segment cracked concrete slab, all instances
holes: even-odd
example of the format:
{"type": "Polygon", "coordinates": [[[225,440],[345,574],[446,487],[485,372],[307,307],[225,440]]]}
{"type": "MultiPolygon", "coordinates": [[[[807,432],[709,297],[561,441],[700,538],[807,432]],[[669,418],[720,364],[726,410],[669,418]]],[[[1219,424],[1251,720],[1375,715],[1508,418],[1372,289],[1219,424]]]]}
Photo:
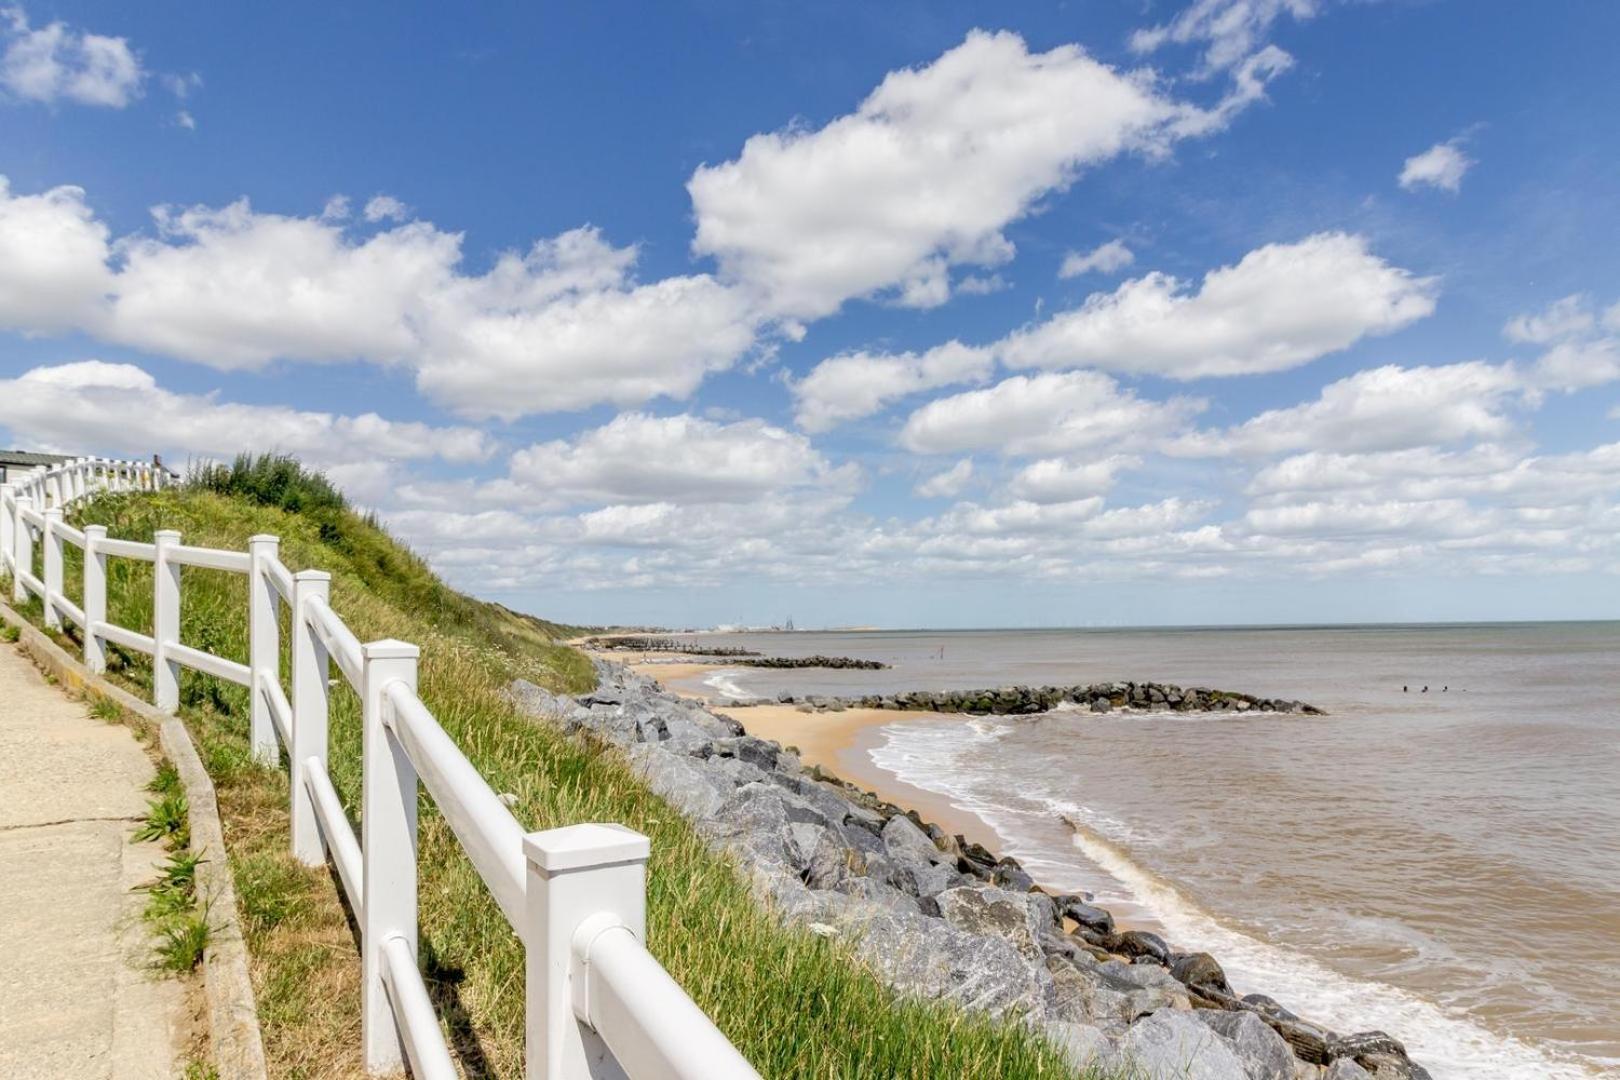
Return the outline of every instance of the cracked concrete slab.
{"type": "Polygon", "coordinates": [[[131,839],[144,814],[153,765],[128,728],[100,721],[46,680],[16,648],[0,645],[0,913],[0,1079],[68,1078],[140,1080],[175,1077],[189,1024],[182,986],[149,970],[150,951],[139,915],[145,898],[137,886],[152,879],[164,853],[160,846],[131,839]]]}

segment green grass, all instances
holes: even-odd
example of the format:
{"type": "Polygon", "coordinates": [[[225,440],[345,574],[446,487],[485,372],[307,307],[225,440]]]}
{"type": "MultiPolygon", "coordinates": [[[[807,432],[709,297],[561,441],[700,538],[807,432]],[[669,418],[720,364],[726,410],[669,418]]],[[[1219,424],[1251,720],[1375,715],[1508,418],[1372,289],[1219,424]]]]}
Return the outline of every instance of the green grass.
{"type": "Polygon", "coordinates": [[[206,911],[193,909],[170,917],[159,926],[156,950],[156,962],[159,969],[177,975],[189,974],[202,962],[211,934],[206,911]]]}
{"type": "Polygon", "coordinates": [[[90,715],[94,718],[110,723],[120,722],[123,717],[123,710],[112,698],[101,695],[91,695],[88,701],[90,715]]]}
{"type": "Polygon", "coordinates": [[[9,643],[15,643],[20,640],[21,632],[19,628],[9,624],[0,627],[0,640],[9,643]]]}
{"type": "MultiPolygon", "coordinates": [[[[82,510],[78,521],[106,524],[114,537],[146,539],[155,528],[179,528],[188,544],[242,550],[253,533],[279,534],[286,565],[333,572],[332,604],[362,641],[392,636],[421,645],[420,694],[443,726],[496,790],[518,795],[516,814],[527,830],[593,821],[624,823],[651,836],[648,897],[649,948],[766,1077],[1055,1077],[1068,1075],[1057,1053],[1026,1030],[934,1002],[900,999],[850,955],[846,945],[783,926],[757,904],[733,865],[713,853],[680,815],[643,787],[616,753],[518,714],[502,692],[518,676],[558,691],[580,691],[594,681],[588,660],[556,639],[579,632],[457,594],[376,526],[284,469],[256,458],[176,492],[101,497],[82,510]]],[[[359,1076],[359,972],[353,930],[328,870],[306,870],[288,856],[286,775],[253,762],[246,739],[246,695],[240,688],[188,671],[181,684],[182,712],[216,785],[272,1074],[291,1077],[359,1076]]],[[[470,1076],[522,1076],[523,953],[514,935],[425,793],[420,816],[419,900],[424,973],[457,1055],[470,1076]]],[[[246,657],[246,581],[233,575],[187,568],[183,584],[182,637],[186,643],[240,661],[246,657]]],[[[332,693],[330,773],[352,815],[360,790],[360,715],[354,695],[342,685],[332,693]]],[[[151,567],[114,559],[109,565],[109,616],[118,625],[151,632],[151,567]]],[[[112,649],[108,660],[115,675],[149,694],[150,671],[144,658],[112,649]]],[[[208,930],[204,920],[180,927],[168,943],[177,962],[199,952],[208,930]]],[[[163,822],[173,819],[173,791],[158,787],[163,822]]]]}
{"type": "Polygon", "coordinates": [[[139,841],[160,841],[174,849],[184,848],[189,842],[188,801],[184,793],[175,792],[162,795],[150,801],[147,818],[134,834],[134,838],[139,841]]]}
{"type": "Polygon", "coordinates": [[[148,894],[148,901],[144,911],[145,918],[150,922],[162,924],[174,917],[186,914],[193,908],[196,899],[195,884],[195,870],[202,857],[188,851],[177,851],[160,868],[158,878],[142,887],[148,894]]]}

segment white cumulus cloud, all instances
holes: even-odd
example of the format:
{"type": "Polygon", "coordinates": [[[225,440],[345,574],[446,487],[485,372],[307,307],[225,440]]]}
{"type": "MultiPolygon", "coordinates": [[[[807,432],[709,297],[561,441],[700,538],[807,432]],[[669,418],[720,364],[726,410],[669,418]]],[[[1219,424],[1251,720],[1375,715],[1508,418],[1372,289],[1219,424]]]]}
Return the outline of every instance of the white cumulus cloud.
{"type": "Polygon", "coordinates": [[[123,108],[139,95],[146,72],[126,39],[76,30],[59,21],[34,29],[22,7],[0,8],[0,42],[5,45],[0,57],[0,87],[17,99],[49,104],[64,101],[85,105],[123,108]]]}
{"type": "Polygon", "coordinates": [[[1426,186],[1454,193],[1459,190],[1465,174],[1476,163],[1463,151],[1460,138],[1436,144],[1423,152],[1406,159],[1398,178],[1398,185],[1408,192],[1426,186]]]}
{"type": "Polygon", "coordinates": [[[971,458],[963,458],[950,467],[927,478],[914,488],[914,493],[923,498],[953,498],[961,494],[971,482],[974,475],[974,466],[971,458]]]}
{"type": "Polygon", "coordinates": [[[1508,412],[1525,391],[1524,381],[1512,365],[1473,361],[1441,366],[1400,367],[1393,364],[1364,370],[1325,386],[1316,400],[1265,412],[1236,427],[1186,436],[1168,446],[1172,452],[1189,456],[1259,456],[1303,450],[1358,451],[1389,450],[1445,444],[1474,439],[1499,439],[1512,433],[1513,421],[1508,412]]]}
{"type": "Polygon", "coordinates": [[[410,215],[410,208],[400,200],[387,194],[380,194],[375,196],[366,203],[363,212],[365,219],[369,222],[393,221],[398,222],[406,220],[410,215]]]}
{"type": "Polygon", "coordinates": [[[1180,398],[1159,402],[1141,399],[1104,374],[1092,370],[1010,377],[991,387],[940,398],[914,411],[900,433],[900,444],[918,453],[947,453],[988,450],[1010,455],[1061,454],[1105,446],[1115,450],[1156,440],[1183,427],[1188,419],[1203,408],[1203,402],[1180,398]]]}
{"type": "Polygon", "coordinates": [[[1237,67],[1263,49],[1272,25],[1285,14],[1299,20],[1310,19],[1320,7],[1318,0],[1196,0],[1169,22],[1134,32],[1129,41],[1136,52],[1152,52],[1170,43],[1202,45],[1204,49],[1200,74],[1205,75],[1237,67]]]}
{"type": "Polygon", "coordinates": [[[927,66],[891,72],[855,111],[814,130],[797,127],[751,137],[736,160],[697,169],[688,184],[697,217],[696,253],[717,256],[725,276],[759,290],[769,311],[805,319],[828,315],[850,298],[880,294],[908,306],[932,307],[950,296],[952,266],[992,267],[1011,259],[1014,247],[1001,231],[1047,193],[1068,187],[1083,168],[1131,152],[1158,153],[1177,138],[1218,129],[1231,111],[1204,111],[1160,97],[1149,77],[1115,71],[1071,44],[1032,54],[1017,34],[976,32],[927,66]]]}
{"type": "Polygon", "coordinates": [[[1112,273],[1132,264],[1135,260],[1135,255],[1121,240],[1115,239],[1104,243],[1087,252],[1070,251],[1065,255],[1057,275],[1064,280],[1093,272],[1112,273]]]}
{"type": "Polygon", "coordinates": [[[436,427],[422,423],[391,421],[375,414],[343,415],[278,406],[221,402],[213,395],[180,394],[161,388],[150,374],[136,365],[90,360],[32,369],[13,379],[0,380],[0,422],[16,439],[78,453],[92,447],[105,452],[143,454],[159,449],[175,455],[227,459],[241,452],[287,451],[317,465],[435,459],[458,463],[483,462],[493,453],[493,444],[483,432],[467,427],[436,427]]]}
{"type": "Polygon", "coordinates": [[[660,417],[630,412],[574,438],[535,445],[513,454],[508,481],[549,501],[631,504],[749,503],[771,493],[800,488],[847,488],[859,478],[854,467],[835,467],[802,436],[753,419],[723,424],[689,415],[660,417]]]}
{"type": "Polygon", "coordinates": [[[1021,469],[1011,480],[1008,490],[1016,498],[1038,503],[1063,502],[1105,493],[1113,487],[1119,472],[1140,465],[1142,459],[1127,455],[1110,455],[1105,457],[1080,459],[1048,458],[1035,461],[1021,469]]]}
{"type": "Polygon", "coordinates": [[[1546,347],[1532,368],[1532,377],[1540,388],[1571,392],[1620,380],[1620,301],[1599,312],[1586,294],[1574,294],[1553,302],[1541,311],[1518,315],[1505,325],[1503,335],[1512,342],[1546,347]]]}
{"type": "Polygon", "coordinates": [[[1434,311],[1436,282],[1393,265],[1369,251],[1364,237],[1340,233],[1321,233],[1292,244],[1269,244],[1248,253],[1236,264],[1209,271],[1196,291],[1172,276],[1157,272],[1125,282],[1115,292],[1093,294],[1082,305],[1008,337],[997,350],[1009,366],[1057,368],[1091,366],[1184,379],[1264,373],[1288,369],[1349,347],[1365,336],[1389,334],[1434,311]]]}
{"type": "Polygon", "coordinates": [[[791,385],[796,402],[796,421],[805,431],[822,432],[843,422],[871,415],[903,396],[945,386],[987,380],[994,366],[990,351],[952,341],[921,353],[879,354],[860,352],[843,354],[820,362],[802,379],[791,385]]]}
{"type": "Polygon", "coordinates": [[[99,318],[102,301],[114,281],[107,264],[109,254],[109,231],[86,205],[82,188],[61,186],[37,195],[13,195],[7,178],[0,175],[0,326],[34,333],[62,331],[91,324],[99,318]]]}
{"type": "Polygon", "coordinates": [[[481,275],[462,269],[462,236],[417,220],[357,238],[347,228],[347,200],[335,199],[318,215],[304,217],[258,212],[244,199],[223,207],[157,208],[154,233],[112,240],[77,188],[60,187],[39,195],[16,195],[0,177],[0,327],[36,334],[78,329],[106,340],[225,369],[260,368],[274,361],[400,363],[413,371],[424,393],[467,416],[512,418],[529,413],[576,409],[602,402],[634,407],[659,396],[686,397],[710,373],[728,367],[753,345],[760,319],[743,293],[706,275],[673,276],[642,285],[633,279],[636,248],[613,248],[591,227],[537,241],[527,252],[505,252],[481,275]]]}

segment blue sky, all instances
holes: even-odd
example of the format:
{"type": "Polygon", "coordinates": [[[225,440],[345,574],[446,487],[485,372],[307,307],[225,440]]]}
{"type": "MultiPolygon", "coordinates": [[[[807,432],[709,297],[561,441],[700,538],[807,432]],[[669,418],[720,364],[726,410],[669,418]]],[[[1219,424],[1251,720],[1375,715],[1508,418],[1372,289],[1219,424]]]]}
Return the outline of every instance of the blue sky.
{"type": "Polygon", "coordinates": [[[553,617],[586,622],[1023,625],[1611,617],[1620,593],[1620,151],[1613,5],[1393,0],[1196,0],[1045,5],[893,4],[492,5],[411,13],[380,5],[285,5],[245,9],[33,3],[0,16],[0,434],[19,446],[185,460],[281,448],[318,464],[463,588],[553,617]]]}

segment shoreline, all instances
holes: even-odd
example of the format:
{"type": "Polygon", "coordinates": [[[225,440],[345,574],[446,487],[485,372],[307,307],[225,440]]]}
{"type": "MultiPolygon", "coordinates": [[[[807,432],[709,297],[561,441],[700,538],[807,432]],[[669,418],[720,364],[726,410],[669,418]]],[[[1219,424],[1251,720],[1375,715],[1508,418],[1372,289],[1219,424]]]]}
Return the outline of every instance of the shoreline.
{"type": "MultiPolygon", "coordinates": [[[[882,728],[897,722],[961,722],[964,714],[852,707],[839,711],[804,712],[789,704],[732,707],[711,703],[707,695],[675,683],[725,665],[723,661],[702,662],[661,657],[652,661],[627,661],[612,655],[592,652],[592,656],[624,663],[634,672],[654,680],[667,692],[686,699],[703,702],[716,712],[740,723],[749,734],[795,749],[805,766],[818,766],[835,776],[901,808],[911,810],[950,833],[960,835],[1000,855],[1007,854],[1008,840],[989,822],[972,811],[956,805],[948,796],[909,783],[874,763],[870,751],[880,744],[882,728]]],[[[1121,930],[1142,930],[1164,935],[1163,923],[1139,902],[1110,899],[1107,907],[1121,930]]],[[[1054,895],[1075,891],[1033,874],[1037,885],[1054,895]]],[[[1076,849],[1075,860],[1085,862],[1085,857],[1076,849]]],[[[1093,872],[1107,875],[1099,866],[1093,872]]]]}
{"type": "MultiPolygon", "coordinates": [[[[1271,966],[1239,950],[1241,982],[1227,983],[1231,938],[1174,918],[1170,935],[1129,926],[1114,885],[1155,902],[1092,856],[1082,833],[1054,806],[1050,814],[1010,808],[1003,821],[1001,788],[981,793],[918,773],[917,781],[940,785],[936,794],[899,778],[933,757],[874,751],[900,726],[921,730],[925,741],[953,733],[939,721],[974,722],[954,713],[926,712],[912,700],[902,716],[884,700],[851,707],[836,700],[713,706],[707,678],[719,664],[596,657],[603,689],[571,701],[518,682],[513,690],[532,712],[554,715],[621,748],[652,789],[714,836],[712,843],[741,859],[761,900],[826,936],[858,929],[850,941],[898,992],[957,999],[994,1013],[1009,1004],[1027,1008],[1076,1066],[1129,1062],[1144,1048],[1201,1040],[1217,1064],[1236,1067],[1240,1046],[1291,1064],[1275,1074],[1327,1080],[1322,1068],[1344,1058],[1379,1076],[1427,1077],[1401,1043],[1293,979],[1278,983],[1271,966]],[[1026,824],[1050,833],[1037,846],[1048,851],[1061,830],[1072,857],[1038,856],[1025,835],[1026,824]],[[1299,1017],[1268,994],[1312,1002],[1299,1017]]],[[[1383,1008],[1380,1029],[1405,1029],[1383,1008]]]]}

